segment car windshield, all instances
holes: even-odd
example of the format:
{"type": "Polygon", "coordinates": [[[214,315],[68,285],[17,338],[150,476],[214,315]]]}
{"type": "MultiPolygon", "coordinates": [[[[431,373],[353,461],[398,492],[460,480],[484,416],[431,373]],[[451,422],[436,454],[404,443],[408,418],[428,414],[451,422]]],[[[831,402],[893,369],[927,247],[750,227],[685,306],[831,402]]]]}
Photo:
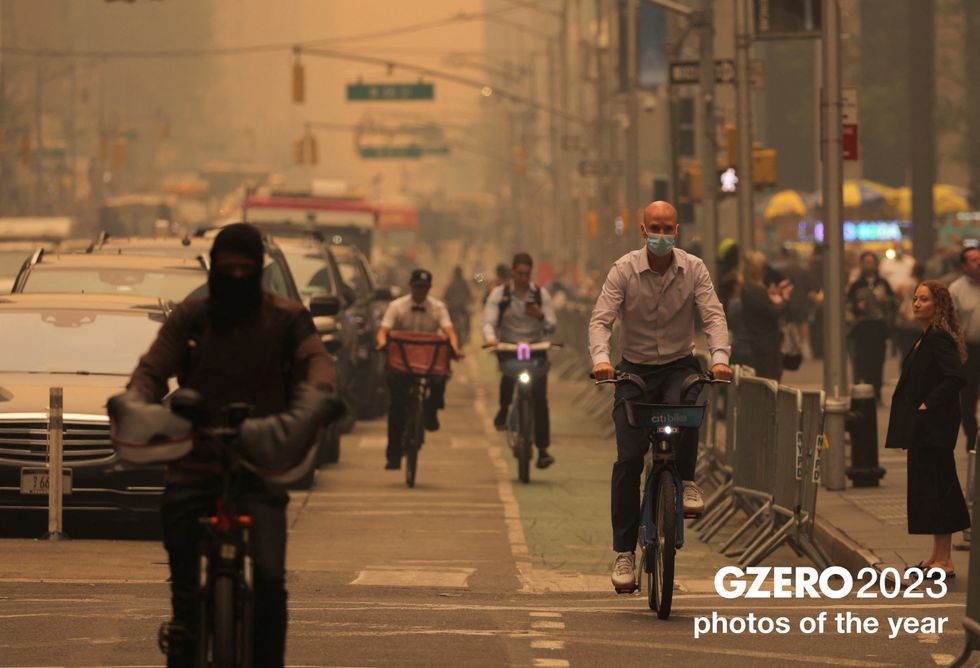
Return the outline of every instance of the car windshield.
{"type": "Polygon", "coordinates": [[[0,276],[16,276],[23,264],[25,260],[31,256],[32,250],[4,250],[0,252],[0,276]]]}
{"type": "Polygon", "coordinates": [[[359,297],[363,297],[367,295],[369,291],[369,287],[359,265],[353,257],[345,254],[338,254],[335,257],[343,281],[352,288],[359,297]]]}
{"type": "Polygon", "coordinates": [[[127,375],[132,373],[141,355],[148,349],[158,330],[163,319],[162,315],[93,312],[88,310],[53,309],[42,311],[0,311],[0,331],[4,332],[5,345],[0,347],[0,372],[53,373],[81,373],[127,375]]]}
{"type": "Polygon", "coordinates": [[[314,252],[289,252],[286,257],[294,279],[301,293],[305,297],[327,294],[334,294],[335,290],[325,258],[321,254],[314,252]]]}
{"type": "Polygon", "coordinates": [[[53,267],[43,268],[35,267],[29,274],[22,290],[26,293],[67,293],[122,294],[161,298],[178,302],[190,297],[207,296],[206,274],[200,266],[184,269],[177,268],[164,270],[154,269],[145,270],[129,268],[88,268],[76,267],[63,269],[53,267]]]}
{"type": "MultiPolygon", "coordinates": [[[[208,297],[207,274],[200,266],[190,266],[185,269],[147,270],[107,268],[78,268],[63,269],[53,267],[35,268],[29,273],[23,291],[27,293],[63,293],[124,294],[166,299],[177,303],[189,297],[208,297]]],[[[263,287],[287,299],[294,299],[287,279],[283,276],[281,267],[271,259],[266,259],[262,281],[263,287]]]]}

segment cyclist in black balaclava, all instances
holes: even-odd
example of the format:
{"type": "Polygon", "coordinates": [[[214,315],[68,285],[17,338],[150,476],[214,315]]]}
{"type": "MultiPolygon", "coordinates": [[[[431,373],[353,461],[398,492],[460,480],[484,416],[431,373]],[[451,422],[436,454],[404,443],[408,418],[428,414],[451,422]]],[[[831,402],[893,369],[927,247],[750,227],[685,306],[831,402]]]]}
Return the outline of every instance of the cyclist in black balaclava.
{"type": "Polygon", "coordinates": [[[261,235],[257,229],[246,223],[235,223],[224,228],[216,237],[210,252],[211,264],[208,280],[210,298],[208,304],[213,324],[220,328],[232,327],[254,312],[260,306],[262,299],[262,272],[264,249],[261,235]]]}

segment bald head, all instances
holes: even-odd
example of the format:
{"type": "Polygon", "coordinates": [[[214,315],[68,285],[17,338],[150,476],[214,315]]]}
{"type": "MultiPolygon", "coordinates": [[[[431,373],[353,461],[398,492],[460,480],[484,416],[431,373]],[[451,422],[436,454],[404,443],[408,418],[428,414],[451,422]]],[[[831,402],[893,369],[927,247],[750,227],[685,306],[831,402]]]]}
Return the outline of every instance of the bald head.
{"type": "Polygon", "coordinates": [[[641,232],[644,237],[650,234],[676,235],[677,231],[677,210],[668,202],[659,200],[651,203],[644,209],[643,222],[641,226],[641,232]]]}
{"type": "Polygon", "coordinates": [[[644,210],[644,222],[646,223],[654,219],[663,219],[670,218],[675,224],[677,220],[677,211],[668,201],[658,200],[650,203],[644,210]]]}

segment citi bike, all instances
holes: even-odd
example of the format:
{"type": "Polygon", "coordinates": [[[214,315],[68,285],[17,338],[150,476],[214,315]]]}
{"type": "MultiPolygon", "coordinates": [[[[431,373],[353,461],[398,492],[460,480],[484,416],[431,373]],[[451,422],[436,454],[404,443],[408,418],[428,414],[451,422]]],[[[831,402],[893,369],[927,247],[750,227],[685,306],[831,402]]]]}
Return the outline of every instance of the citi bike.
{"type": "MultiPolygon", "coordinates": [[[[638,541],[639,557],[632,587],[617,589],[618,593],[632,593],[640,590],[644,572],[647,582],[648,604],[661,620],[670,616],[673,590],[676,551],[684,545],[684,519],[698,516],[685,514],[683,507],[683,484],[676,466],[675,444],[682,428],[699,428],[703,421],[706,405],[693,405],[704,384],[729,382],[714,379],[710,374],[692,374],[684,380],[680,391],[681,405],[652,404],[626,399],[621,400],[630,427],[646,429],[651,449],[651,457],[646,468],[638,541]]],[[[617,371],[613,379],[596,381],[596,385],[630,383],[639,388],[641,398],[648,390],[641,376],[617,371]]]]}
{"type": "Polygon", "coordinates": [[[534,443],[534,403],[532,389],[534,379],[549,372],[549,363],[545,354],[552,348],[560,348],[561,344],[542,341],[533,343],[508,343],[500,342],[486,348],[497,354],[501,373],[515,380],[515,396],[511,402],[505,424],[508,445],[518,461],[518,476],[521,482],[526,483],[530,482],[530,472],[534,443]]]}

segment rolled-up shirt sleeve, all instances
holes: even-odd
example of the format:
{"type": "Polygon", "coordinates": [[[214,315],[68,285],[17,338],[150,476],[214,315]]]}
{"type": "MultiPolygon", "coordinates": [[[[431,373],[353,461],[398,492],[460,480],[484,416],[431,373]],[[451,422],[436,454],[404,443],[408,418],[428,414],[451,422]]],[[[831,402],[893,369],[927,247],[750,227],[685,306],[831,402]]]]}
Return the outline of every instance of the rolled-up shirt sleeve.
{"type": "Polygon", "coordinates": [[[541,307],[544,318],[544,332],[547,334],[554,332],[557,326],[557,318],[552,301],[552,298],[548,290],[541,288],[541,298],[542,302],[541,307]]]}
{"type": "Polygon", "coordinates": [[[594,365],[602,363],[610,363],[610,342],[613,324],[618,316],[625,297],[626,275],[620,266],[614,265],[607,276],[592,313],[589,324],[589,351],[594,365]]]}
{"type": "Polygon", "coordinates": [[[694,296],[699,315],[702,321],[711,357],[712,364],[729,364],[731,351],[729,339],[729,331],[723,307],[718,298],[709,273],[703,263],[696,262],[696,272],[694,296]]]}
{"type": "Polygon", "coordinates": [[[503,286],[498,286],[492,290],[488,296],[484,309],[483,326],[483,336],[485,341],[497,340],[496,328],[499,317],[500,302],[503,294],[503,286]]]}

